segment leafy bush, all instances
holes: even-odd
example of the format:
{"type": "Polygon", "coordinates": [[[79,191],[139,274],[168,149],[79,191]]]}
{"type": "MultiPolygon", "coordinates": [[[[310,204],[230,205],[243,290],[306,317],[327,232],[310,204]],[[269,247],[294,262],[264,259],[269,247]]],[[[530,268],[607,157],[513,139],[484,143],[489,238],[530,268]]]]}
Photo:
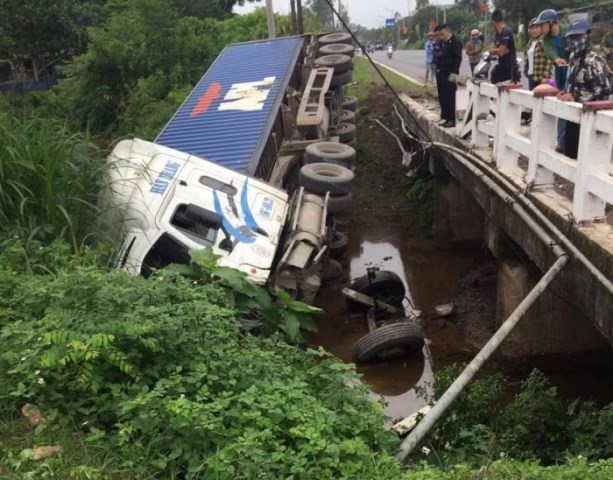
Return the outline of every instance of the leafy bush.
{"type": "MultiPolygon", "coordinates": [[[[172,478],[190,472],[193,478],[336,478],[397,478],[401,468],[387,451],[395,445],[394,435],[384,431],[381,407],[368,400],[362,387],[347,387],[356,380],[353,366],[343,364],[321,351],[303,351],[273,336],[266,339],[240,334],[234,293],[217,282],[202,283],[164,271],[148,280],[102,269],[73,258],[62,267],[52,260],[52,268],[23,271],[17,246],[10,246],[0,251],[0,335],[3,347],[0,357],[0,411],[13,412],[27,401],[38,405],[47,416],[47,423],[38,429],[41,436],[52,424],[82,429],[86,444],[112,452],[129,451],[129,458],[118,456],[118,461],[136,477],[150,475],[172,478]]],[[[39,265],[65,254],[65,247],[54,253],[45,248],[29,251],[29,263],[39,265]]]]}

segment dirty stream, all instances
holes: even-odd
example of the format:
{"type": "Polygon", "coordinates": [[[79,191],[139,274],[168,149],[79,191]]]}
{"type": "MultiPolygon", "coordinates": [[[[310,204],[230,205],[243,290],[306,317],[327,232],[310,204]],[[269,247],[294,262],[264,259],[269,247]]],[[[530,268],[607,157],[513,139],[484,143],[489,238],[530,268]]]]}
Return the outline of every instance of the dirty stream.
{"type": "Polygon", "coordinates": [[[365,314],[348,314],[341,291],[350,284],[352,280],[365,274],[367,267],[378,267],[382,270],[390,270],[398,274],[405,284],[407,296],[416,308],[422,311],[422,316],[426,321],[426,335],[431,345],[422,351],[390,361],[361,366],[357,369],[371,389],[371,398],[376,399],[383,398],[386,403],[386,414],[393,419],[407,416],[424,405],[425,401],[417,396],[413,388],[417,385],[424,387],[433,381],[430,352],[434,352],[437,365],[449,363],[446,357],[456,360],[469,349],[460,333],[452,323],[445,322],[443,329],[439,320],[427,321],[434,316],[434,306],[448,302],[457,292],[458,280],[479,259],[477,254],[470,252],[440,252],[427,240],[406,237],[407,226],[389,216],[370,215],[367,221],[350,218],[345,219],[341,228],[349,236],[349,248],[343,262],[345,268],[343,277],[324,286],[316,301],[316,305],[327,312],[318,320],[319,331],[310,339],[344,361],[353,362],[352,345],[368,331],[365,314]]]}

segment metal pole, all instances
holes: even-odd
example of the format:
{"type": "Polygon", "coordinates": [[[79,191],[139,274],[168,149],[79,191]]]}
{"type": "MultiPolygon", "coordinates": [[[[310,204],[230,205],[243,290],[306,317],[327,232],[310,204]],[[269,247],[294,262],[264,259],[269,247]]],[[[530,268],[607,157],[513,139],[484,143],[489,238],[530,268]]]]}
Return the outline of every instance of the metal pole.
{"type": "Polygon", "coordinates": [[[266,0],[267,22],[268,31],[268,35],[269,39],[274,39],[276,36],[274,16],[273,9],[272,0],[266,0]]]}
{"type": "Polygon", "coordinates": [[[302,10],[302,0],[296,0],[297,17],[298,27],[298,32],[300,35],[304,34],[304,24],[302,10]]]}
{"type": "Polygon", "coordinates": [[[297,19],[296,14],[296,9],[295,0],[290,0],[291,22],[292,20],[292,33],[293,35],[297,35],[298,31],[297,19]]]}
{"type": "Polygon", "coordinates": [[[432,427],[478,371],[481,366],[485,363],[516,325],[530,307],[540,296],[568,261],[568,257],[564,254],[558,258],[552,266],[507,319],[493,336],[436,403],[432,408],[403,442],[397,455],[398,460],[402,462],[423,439],[432,427]]]}

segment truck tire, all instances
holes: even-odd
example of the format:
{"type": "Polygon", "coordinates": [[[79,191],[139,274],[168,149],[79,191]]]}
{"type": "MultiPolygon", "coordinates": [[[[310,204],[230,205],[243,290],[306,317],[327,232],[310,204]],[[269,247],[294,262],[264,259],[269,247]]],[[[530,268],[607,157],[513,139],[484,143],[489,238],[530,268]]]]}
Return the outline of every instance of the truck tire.
{"type": "Polygon", "coordinates": [[[334,76],[348,71],[351,69],[352,61],[351,57],[347,55],[341,54],[332,54],[328,55],[325,55],[316,59],[315,64],[316,66],[332,68],[334,69],[334,76]]]}
{"type": "MultiPolygon", "coordinates": [[[[358,278],[351,283],[350,288],[363,294],[398,307],[402,307],[402,301],[406,294],[406,290],[402,281],[398,275],[390,271],[381,270],[376,272],[370,283],[367,275],[358,278]]],[[[351,312],[363,312],[367,311],[369,307],[360,303],[347,299],[347,309],[351,312]]]]}
{"type": "Polygon", "coordinates": [[[327,206],[328,208],[327,210],[329,214],[334,214],[341,213],[347,210],[351,207],[353,199],[352,191],[342,195],[330,195],[327,206]]]}
{"type": "Polygon", "coordinates": [[[348,44],[338,43],[328,44],[324,45],[319,49],[318,56],[328,55],[333,54],[340,54],[347,55],[353,57],[355,52],[353,46],[348,44]]]}
{"type": "Polygon", "coordinates": [[[348,143],[356,138],[356,125],[354,124],[341,122],[338,127],[336,133],[341,143],[348,143]]]}
{"type": "Polygon", "coordinates": [[[356,116],[355,112],[350,110],[342,109],[341,114],[339,118],[339,121],[343,123],[348,123],[355,124],[356,122],[356,116]]]}
{"type": "Polygon", "coordinates": [[[352,171],[340,165],[325,163],[314,163],[303,166],[300,170],[299,179],[299,184],[312,193],[323,195],[329,191],[331,195],[343,195],[349,193],[353,184],[354,179],[354,175],[352,171]]]}
{"type": "Polygon", "coordinates": [[[357,149],[357,140],[355,137],[354,139],[346,143],[345,145],[349,146],[355,149],[357,149]]]}
{"type": "Polygon", "coordinates": [[[383,360],[408,353],[418,351],[422,349],[424,345],[424,334],[423,330],[420,326],[408,321],[404,321],[396,323],[388,324],[378,328],[362,337],[355,343],[353,348],[354,354],[354,360],[359,364],[370,362],[380,359],[383,360]]]}
{"type": "Polygon", "coordinates": [[[345,110],[349,110],[354,112],[357,110],[358,104],[358,98],[354,96],[343,96],[341,102],[341,108],[345,110]]]}
{"type": "Polygon", "coordinates": [[[330,257],[334,259],[339,260],[344,256],[347,251],[348,247],[348,237],[345,233],[336,231],[334,235],[332,240],[328,247],[328,252],[330,257]]]}
{"type": "Polygon", "coordinates": [[[332,78],[330,86],[332,88],[340,87],[349,83],[352,81],[352,77],[353,71],[348,69],[347,71],[340,73],[335,73],[332,78]]]}
{"type": "Polygon", "coordinates": [[[320,44],[336,44],[338,43],[352,45],[352,38],[350,34],[345,32],[336,32],[321,36],[318,40],[320,44]]]}
{"type": "Polygon", "coordinates": [[[326,163],[333,163],[342,165],[350,169],[355,161],[356,153],[353,148],[338,142],[318,142],[310,144],[306,147],[303,158],[304,164],[308,164],[321,162],[326,163]]]}

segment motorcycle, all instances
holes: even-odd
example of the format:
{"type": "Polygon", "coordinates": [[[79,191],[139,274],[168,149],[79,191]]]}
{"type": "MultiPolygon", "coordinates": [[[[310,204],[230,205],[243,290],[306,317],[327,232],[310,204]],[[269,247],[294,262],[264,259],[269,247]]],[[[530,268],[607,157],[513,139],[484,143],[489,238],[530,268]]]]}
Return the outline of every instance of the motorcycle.
{"type": "MultiPolygon", "coordinates": [[[[498,57],[487,52],[483,52],[481,59],[477,64],[474,69],[472,78],[473,82],[477,83],[485,81],[490,82],[490,71],[494,71],[491,67],[493,62],[498,62],[498,57]]],[[[518,83],[521,79],[521,59],[517,58],[515,67],[513,70],[511,80],[503,83],[513,82],[518,83]]]]}
{"type": "Polygon", "coordinates": [[[392,59],[393,54],[393,50],[392,48],[388,48],[387,53],[387,55],[388,59],[392,59]]]}

